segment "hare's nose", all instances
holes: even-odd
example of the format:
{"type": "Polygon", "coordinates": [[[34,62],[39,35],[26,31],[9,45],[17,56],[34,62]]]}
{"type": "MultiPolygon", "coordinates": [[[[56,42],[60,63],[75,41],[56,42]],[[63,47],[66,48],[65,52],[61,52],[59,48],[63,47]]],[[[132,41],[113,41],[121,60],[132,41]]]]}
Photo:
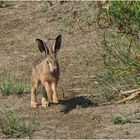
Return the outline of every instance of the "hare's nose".
{"type": "Polygon", "coordinates": [[[53,70],[53,72],[57,72],[57,67],[55,66],[53,70]]]}

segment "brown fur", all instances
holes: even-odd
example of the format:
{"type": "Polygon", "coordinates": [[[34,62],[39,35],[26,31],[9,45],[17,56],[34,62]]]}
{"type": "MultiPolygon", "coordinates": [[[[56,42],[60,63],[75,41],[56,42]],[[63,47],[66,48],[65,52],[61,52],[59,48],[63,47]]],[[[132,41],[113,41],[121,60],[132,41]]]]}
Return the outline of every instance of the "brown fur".
{"type": "MultiPolygon", "coordinates": [[[[54,49],[54,44],[53,46],[50,50],[47,48],[49,52],[46,51],[47,54],[45,59],[44,59],[37,65],[33,68],[31,79],[32,88],[31,89],[31,107],[37,107],[36,94],[36,89],[39,84],[42,84],[45,88],[47,95],[47,99],[44,97],[42,97],[42,105],[43,107],[47,107],[49,104],[50,103],[58,103],[59,99],[58,101],[57,87],[57,84],[59,80],[59,76],[60,74],[59,70],[59,66],[58,62],[56,58],[56,53],[57,53],[54,49]]],[[[61,44],[60,42],[59,46],[61,44]]],[[[45,50],[44,47],[43,49],[45,50]]],[[[57,43],[57,39],[56,42],[57,43]]],[[[57,44],[56,45],[57,48],[57,44]]]]}

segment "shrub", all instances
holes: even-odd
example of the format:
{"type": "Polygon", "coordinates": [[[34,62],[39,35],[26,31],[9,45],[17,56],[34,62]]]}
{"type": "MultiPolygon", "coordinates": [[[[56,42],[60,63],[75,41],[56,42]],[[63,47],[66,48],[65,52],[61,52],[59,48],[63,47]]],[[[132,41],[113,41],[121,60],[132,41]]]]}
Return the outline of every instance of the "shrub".
{"type": "Polygon", "coordinates": [[[100,24],[107,24],[107,25],[116,27],[117,29],[122,30],[125,32],[139,31],[140,29],[140,2],[138,1],[108,1],[101,4],[101,1],[98,5],[98,15],[97,19],[98,23],[102,26],[104,26],[100,24]]]}
{"type": "MultiPolygon", "coordinates": [[[[119,86],[123,85],[124,89],[129,87],[132,88],[137,88],[137,87],[140,83],[140,62],[139,64],[140,58],[140,48],[139,46],[140,42],[139,38],[140,26],[140,9],[139,11],[140,3],[137,1],[108,1],[106,2],[102,2],[98,3],[98,14],[97,19],[98,25],[102,27],[104,26],[105,31],[99,30],[100,41],[102,48],[102,56],[104,64],[104,65],[103,69],[106,74],[102,74],[107,77],[109,77],[110,81],[114,83],[114,82],[119,81],[119,84],[114,86],[119,86]]],[[[119,89],[120,91],[122,87],[115,87],[116,89],[121,88],[119,89]]]]}

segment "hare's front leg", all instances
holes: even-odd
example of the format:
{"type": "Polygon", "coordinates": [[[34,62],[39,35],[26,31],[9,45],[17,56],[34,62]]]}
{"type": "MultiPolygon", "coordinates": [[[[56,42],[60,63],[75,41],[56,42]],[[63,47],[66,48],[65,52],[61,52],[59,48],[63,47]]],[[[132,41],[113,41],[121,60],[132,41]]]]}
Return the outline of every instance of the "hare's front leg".
{"type": "Polygon", "coordinates": [[[37,107],[36,96],[36,92],[37,82],[33,81],[32,82],[31,95],[31,107],[35,107],[33,108],[37,107]]]}
{"type": "Polygon", "coordinates": [[[53,101],[53,103],[58,103],[59,102],[58,98],[57,89],[56,91],[57,87],[57,85],[54,81],[51,86],[53,91],[53,97],[52,95],[53,101]]]}
{"type": "Polygon", "coordinates": [[[50,84],[47,82],[44,83],[44,84],[46,92],[47,92],[48,102],[51,103],[52,103],[52,90],[50,84]]]}

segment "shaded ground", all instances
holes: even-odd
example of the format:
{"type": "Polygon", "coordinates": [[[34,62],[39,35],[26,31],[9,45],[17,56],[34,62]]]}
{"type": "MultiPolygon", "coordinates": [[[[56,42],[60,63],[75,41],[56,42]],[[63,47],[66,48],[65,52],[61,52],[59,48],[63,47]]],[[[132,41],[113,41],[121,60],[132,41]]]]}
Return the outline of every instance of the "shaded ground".
{"type": "MultiPolygon", "coordinates": [[[[32,67],[38,59],[42,58],[42,56],[37,49],[35,42],[36,38],[44,39],[50,46],[58,34],[62,34],[63,40],[62,48],[58,56],[61,72],[61,76],[58,88],[58,90],[61,101],[59,105],[52,105],[46,109],[39,107],[36,109],[30,109],[30,94],[28,93],[21,96],[17,96],[13,95],[7,96],[0,95],[0,100],[1,104],[0,109],[13,109],[19,114],[21,118],[26,119],[31,116],[34,116],[37,122],[39,123],[38,130],[33,133],[32,138],[107,138],[140,138],[140,123],[135,123],[120,125],[113,125],[110,119],[114,116],[126,116],[132,120],[134,120],[140,116],[140,107],[139,103],[134,103],[121,105],[99,106],[102,101],[99,95],[99,91],[96,86],[97,82],[95,80],[95,74],[99,65],[101,65],[100,53],[100,48],[97,44],[97,32],[95,24],[94,25],[92,19],[87,19],[96,13],[89,13],[94,7],[94,2],[65,2],[61,5],[60,2],[52,2],[52,6],[49,2],[14,2],[11,6],[4,8],[0,8],[0,72],[10,72],[13,82],[24,76],[28,84],[30,85],[30,76],[32,67]]],[[[6,136],[0,133],[0,138],[5,138],[6,136]]]]}

